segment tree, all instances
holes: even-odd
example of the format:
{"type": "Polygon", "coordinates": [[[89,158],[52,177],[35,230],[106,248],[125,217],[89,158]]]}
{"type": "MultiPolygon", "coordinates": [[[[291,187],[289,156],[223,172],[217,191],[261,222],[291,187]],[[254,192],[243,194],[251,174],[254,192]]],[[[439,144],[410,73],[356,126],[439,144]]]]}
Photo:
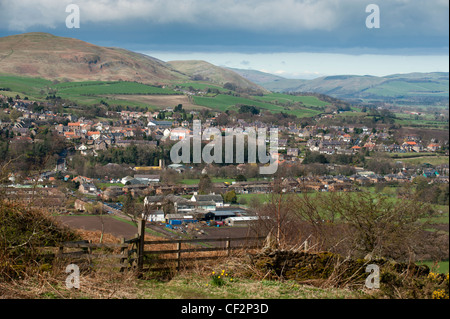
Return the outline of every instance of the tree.
{"type": "Polygon", "coordinates": [[[206,194],[210,194],[212,187],[212,182],[210,178],[207,174],[203,175],[202,175],[199,182],[199,194],[205,195],[206,194]]]}
{"type": "Polygon", "coordinates": [[[224,202],[229,203],[237,203],[237,196],[235,191],[233,190],[226,192],[224,196],[224,202]]]}
{"type": "Polygon", "coordinates": [[[131,218],[133,222],[137,224],[137,219],[139,218],[136,205],[131,193],[127,193],[125,198],[123,206],[123,210],[124,214],[131,218]]]}
{"type": "Polygon", "coordinates": [[[372,194],[368,192],[361,192],[356,196],[352,193],[344,193],[334,192],[332,193],[320,193],[312,199],[307,197],[299,196],[295,206],[300,217],[312,224],[323,237],[326,233],[328,238],[320,238],[320,243],[327,243],[325,249],[334,248],[339,244],[343,245],[345,254],[357,257],[363,257],[369,254],[406,261],[422,250],[423,245],[438,246],[432,239],[433,234],[427,237],[423,235],[427,225],[426,220],[433,216],[434,211],[429,204],[410,199],[394,201],[391,197],[380,194],[372,194]]]}
{"type": "Polygon", "coordinates": [[[178,112],[181,113],[183,110],[183,106],[182,104],[178,104],[174,109],[174,112],[178,112]]]}
{"type": "Polygon", "coordinates": [[[13,109],[10,114],[10,118],[12,122],[15,122],[17,119],[23,115],[21,112],[15,109],[13,109]]]}
{"type": "Polygon", "coordinates": [[[270,243],[272,248],[285,248],[289,246],[295,246],[295,244],[299,238],[299,222],[300,222],[293,209],[293,194],[289,194],[281,192],[275,186],[269,197],[269,202],[262,204],[253,198],[251,200],[250,206],[255,215],[261,217],[254,226],[257,233],[261,232],[269,235],[267,236],[273,240],[270,243]]]}

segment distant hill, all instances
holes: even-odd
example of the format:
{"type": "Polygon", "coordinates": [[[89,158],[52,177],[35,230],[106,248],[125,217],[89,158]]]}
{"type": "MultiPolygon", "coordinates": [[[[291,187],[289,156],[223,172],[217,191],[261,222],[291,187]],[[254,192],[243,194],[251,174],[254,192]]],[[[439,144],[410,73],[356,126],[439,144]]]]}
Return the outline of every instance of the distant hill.
{"type": "Polygon", "coordinates": [[[283,77],[261,71],[244,69],[231,68],[227,68],[239,74],[245,78],[255,83],[260,84],[275,82],[282,80],[286,80],[283,77]]]}
{"type": "Polygon", "coordinates": [[[323,94],[342,99],[359,100],[376,100],[389,101],[395,99],[427,104],[430,103],[448,103],[449,91],[449,72],[422,73],[396,74],[380,77],[367,75],[363,76],[355,75],[346,75],[326,76],[311,80],[293,79],[286,79],[278,76],[256,71],[233,69],[236,72],[271,91],[278,92],[311,92],[323,94]]]}
{"type": "Polygon", "coordinates": [[[122,49],[101,47],[76,39],[60,37],[45,33],[28,33],[0,38],[0,73],[38,77],[53,80],[63,80],[78,81],[87,80],[110,81],[120,80],[129,81],[137,81],[149,84],[158,84],[170,81],[187,79],[187,76],[172,69],[165,63],[154,58],[122,49]]]}
{"type": "Polygon", "coordinates": [[[184,60],[182,61],[169,61],[168,65],[181,73],[189,75],[192,79],[202,81],[207,81],[218,84],[222,86],[227,83],[231,83],[244,89],[250,89],[258,91],[267,92],[265,88],[256,84],[250,80],[230,69],[219,67],[205,61],[197,60],[184,60]]]}

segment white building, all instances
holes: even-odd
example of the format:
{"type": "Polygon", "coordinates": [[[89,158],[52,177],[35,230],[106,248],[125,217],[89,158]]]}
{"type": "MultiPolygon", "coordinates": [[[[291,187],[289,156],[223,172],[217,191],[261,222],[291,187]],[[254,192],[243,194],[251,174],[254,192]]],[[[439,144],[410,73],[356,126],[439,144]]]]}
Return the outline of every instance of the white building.
{"type": "Polygon", "coordinates": [[[190,136],[191,132],[190,130],[185,128],[184,128],[181,127],[173,129],[170,133],[170,140],[176,141],[177,140],[182,140],[190,136]]]}
{"type": "MultiPolygon", "coordinates": [[[[149,222],[164,222],[165,220],[165,215],[163,211],[161,210],[155,210],[157,211],[152,211],[147,217],[146,215],[146,220],[149,222]]],[[[145,217],[144,215],[143,217],[145,217]]]]}

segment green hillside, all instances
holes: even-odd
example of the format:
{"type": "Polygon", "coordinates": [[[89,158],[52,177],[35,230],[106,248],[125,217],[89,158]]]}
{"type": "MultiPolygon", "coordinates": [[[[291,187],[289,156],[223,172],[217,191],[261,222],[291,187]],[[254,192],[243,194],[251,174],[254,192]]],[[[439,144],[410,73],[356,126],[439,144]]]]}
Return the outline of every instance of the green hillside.
{"type": "Polygon", "coordinates": [[[154,109],[158,109],[177,105],[181,99],[173,97],[180,97],[189,100],[182,92],[173,90],[177,87],[180,88],[200,90],[214,89],[223,93],[219,94],[209,94],[201,96],[193,96],[190,100],[193,106],[206,107],[214,110],[223,111],[231,109],[237,110],[240,105],[254,106],[262,110],[267,110],[274,113],[284,112],[301,118],[314,116],[323,112],[325,107],[330,104],[312,96],[297,96],[279,93],[272,93],[260,96],[245,95],[245,97],[219,86],[205,82],[191,82],[179,83],[163,87],[149,85],[135,82],[117,81],[94,81],[64,82],[52,81],[39,78],[35,78],[12,75],[0,75],[0,93],[7,96],[16,96],[27,97],[31,100],[44,101],[49,98],[60,98],[84,105],[93,105],[105,102],[110,105],[137,106],[154,109]]]}
{"type": "Polygon", "coordinates": [[[189,75],[193,79],[207,81],[223,86],[227,83],[231,83],[241,88],[264,92],[268,93],[266,89],[241,76],[241,75],[229,69],[219,67],[205,61],[189,60],[185,61],[172,61],[168,62],[168,65],[181,73],[189,75]]]}
{"type": "Polygon", "coordinates": [[[232,70],[273,92],[311,92],[324,94],[341,99],[348,99],[366,101],[387,101],[391,102],[394,99],[399,102],[420,103],[426,105],[448,105],[449,89],[449,72],[420,73],[395,74],[382,77],[366,75],[365,76],[353,75],[344,75],[326,76],[310,80],[298,79],[287,79],[268,74],[265,77],[263,72],[235,69],[232,70]]]}
{"type": "MultiPolygon", "coordinates": [[[[252,106],[275,113],[283,112],[289,114],[295,115],[300,118],[314,116],[321,113],[321,111],[305,107],[295,106],[284,106],[271,103],[278,99],[282,98],[288,101],[291,97],[288,95],[279,94],[278,97],[274,97],[270,94],[262,97],[256,96],[250,98],[246,98],[222,94],[212,97],[202,97],[196,96],[194,99],[195,104],[218,110],[223,112],[230,109],[237,109],[237,105],[245,105],[252,106]],[[266,99],[268,102],[259,101],[266,99]]],[[[309,98],[317,104],[326,103],[319,100],[315,101],[313,97],[304,97],[309,98]]]]}

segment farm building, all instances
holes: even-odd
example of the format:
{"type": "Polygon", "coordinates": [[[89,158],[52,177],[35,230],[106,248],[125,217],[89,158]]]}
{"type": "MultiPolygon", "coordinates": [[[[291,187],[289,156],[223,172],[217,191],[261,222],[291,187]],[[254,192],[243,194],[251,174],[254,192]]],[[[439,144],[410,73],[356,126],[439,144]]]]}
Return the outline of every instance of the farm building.
{"type": "Polygon", "coordinates": [[[233,182],[233,183],[229,188],[229,190],[234,190],[238,194],[248,194],[263,193],[267,193],[271,191],[272,186],[270,181],[249,181],[247,182],[233,182]]]}
{"type": "Polygon", "coordinates": [[[208,221],[210,220],[219,221],[223,221],[227,218],[236,216],[236,213],[232,212],[222,211],[217,211],[213,212],[206,213],[204,219],[208,221]]]}
{"type": "MultiPolygon", "coordinates": [[[[213,195],[194,195],[191,197],[191,201],[201,203],[209,203],[213,202],[215,207],[223,207],[224,203],[223,199],[221,195],[217,195],[211,194],[213,195]]],[[[204,206],[206,205],[201,205],[204,206]]]]}
{"type": "Polygon", "coordinates": [[[154,121],[149,121],[148,125],[146,126],[150,127],[163,128],[168,128],[172,127],[173,123],[169,121],[156,121],[152,120],[154,121]]]}
{"type": "Polygon", "coordinates": [[[164,212],[161,210],[154,210],[156,211],[151,211],[146,218],[147,221],[150,222],[164,222],[165,220],[164,212]]]}
{"type": "Polygon", "coordinates": [[[247,226],[252,222],[256,221],[260,218],[256,216],[240,216],[238,217],[229,217],[224,220],[225,224],[229,226],[247,226]]]}
{"type": "Polygon", "coordinates": [[[196,222],[193,217],[192,215],[176,214],[168,214],[165,216],[165,220],[167,224],[174,225],[180,225],[184,223],[189,223],[196,222]]]}

